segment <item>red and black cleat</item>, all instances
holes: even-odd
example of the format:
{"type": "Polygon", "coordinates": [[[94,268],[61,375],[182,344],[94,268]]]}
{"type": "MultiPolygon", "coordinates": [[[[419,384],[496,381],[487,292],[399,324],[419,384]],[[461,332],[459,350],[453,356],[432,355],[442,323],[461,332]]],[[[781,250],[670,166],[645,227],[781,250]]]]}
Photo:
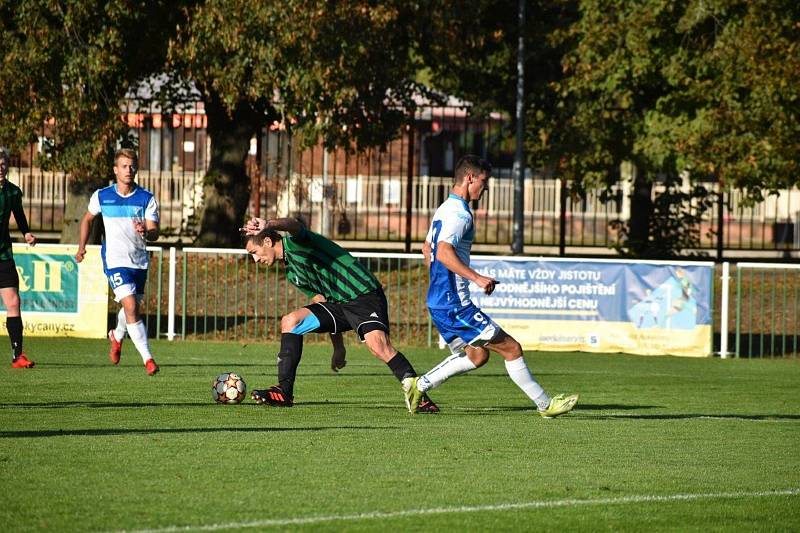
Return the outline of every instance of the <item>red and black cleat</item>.
{"type": "Polygon", "coordinates": [[[267,389],[259,390],[253,390],[251,393],[251,398],[257,403],[263,405],[270,405],[280,407],[293,407],[293,399],[287,396],[280,387],[276,385],[267,389]]]}
{"type": "Polygon", "coordinates": [[[428,394],[423,394],[422,398],[419,405],[416,410],[416,414],[434,414],[439,413],[439,409],[437,405],[426,395],[428,394]]]}
{"type": "Polygon", "coordinates": [[[35,363],[27,358],[24,353],[20,354],[20,355],[13,359],[11,366],[13,368],[30,368],[34,367],[35,363]]]}

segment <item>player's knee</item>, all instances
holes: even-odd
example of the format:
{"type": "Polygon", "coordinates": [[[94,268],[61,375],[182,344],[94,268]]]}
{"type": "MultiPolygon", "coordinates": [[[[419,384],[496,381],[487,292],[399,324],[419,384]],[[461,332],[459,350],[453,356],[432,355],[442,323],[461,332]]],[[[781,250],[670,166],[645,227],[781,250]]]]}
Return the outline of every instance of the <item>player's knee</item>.
{"type": "Polygon", "coordinates": [[[365,334],[364,340],[366,345],[373,355],[383,360],[387,360],[393,356],[396,350],[392,346],[385,332],[379,330],[375,330],[365,334]]]}
{"type": "Polygon", "coordinates": [[[4,303],[8,311],[17,314],[19,313],[20,301],[19,295],[17,293],[13,293],[4,299],[4,303]]]}
{"type": "Polygon", "coordinates": [[[507,353],[506,359],[511,360],[517,359],[523,356],[523,352],[521,346],[517,341],[512,339],[512,341],[509,345],[507,353]]]}
{"type": "Polygon", "coordinates": [[[489,353],[485,351],[480,352],[476,352],[469,355],[469,360],[473,363],[477,369],[478,368],[484,365],[488,362],[489,358],[489,353]]]}
{"type": "Polygon", "coordinates": [[[281,332],[286,333],[290,332],[296,327],[300,320],[294,313],[290,313],[281,317],[281,332]]]}

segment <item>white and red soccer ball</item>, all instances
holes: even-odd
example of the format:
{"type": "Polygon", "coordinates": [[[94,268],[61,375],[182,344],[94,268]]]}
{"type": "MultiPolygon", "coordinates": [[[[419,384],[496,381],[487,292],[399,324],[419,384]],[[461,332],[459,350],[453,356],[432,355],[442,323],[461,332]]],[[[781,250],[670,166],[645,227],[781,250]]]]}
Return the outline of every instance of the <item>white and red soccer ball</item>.
{"type": "Polygon", "coordinates": [[[215,402],[225,404],[238,404],[243,400],[246,394],[246,384],[242,377],[234,372],[226,372],[216,377],[212,383],[212,397],[215,402]]]}

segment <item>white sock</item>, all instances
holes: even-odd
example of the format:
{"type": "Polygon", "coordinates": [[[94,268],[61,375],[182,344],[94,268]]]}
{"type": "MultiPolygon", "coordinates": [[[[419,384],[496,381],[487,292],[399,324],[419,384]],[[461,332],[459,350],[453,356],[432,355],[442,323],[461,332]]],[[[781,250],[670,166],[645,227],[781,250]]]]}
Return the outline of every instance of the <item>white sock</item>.
{"type": "Polygon", "coordinates": [[[143,321],[141,320],[135,323],[131,323],[127,324],[128,335],[138,351],[144,363],[153,358],[149,348],[146,329],[143,321]]]}
{"type": "Polygon", "coordinates": [[[525,362],[524,357],[520,357],[511,361],[506,360],[505,365],[507,372],[512,380],[537,406],[539,410],[544,410],[549,406],[550,399],[541,386],[532,376],[525,362]]]}
{"type": "Polygon", "coordinates": [[[118,319],[116,327],[114,330],[114,336],[117,341],[120,342],[124,339],[125,334],[127,330],[126,318],[124,308],[121,308],[118,313],[118,319]]]}
{"type": "Polygon", "coordinates": [[[451,377],[465,373],[476,368],[464,351],[451,355],[445,359],[438,365],[429,371],[418,380],[417,387],[421,392],[425,392],[440,385],[445,381],[451,377]]]}

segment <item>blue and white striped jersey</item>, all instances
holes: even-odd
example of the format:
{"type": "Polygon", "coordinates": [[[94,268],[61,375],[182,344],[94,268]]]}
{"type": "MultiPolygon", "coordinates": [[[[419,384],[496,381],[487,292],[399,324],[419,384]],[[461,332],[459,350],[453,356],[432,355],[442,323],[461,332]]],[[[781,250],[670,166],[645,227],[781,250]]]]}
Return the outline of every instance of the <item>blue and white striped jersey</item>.
{"type": "Polygon", "coordinates": [[[469,281],[451,272],[438,261],[436,256],[439,243],[446,242],[453,246],[458,257],[465,265],[469,265],[471,248],[474,240],[474,234],[473,215],[466,201],[456,195],[451,193],[435,212],[426,240],[431,246],[430,284],[427,295],[427,306],[432,309],[453,309],[465,306],[470,303],[469,281]]]}
{"type": "Polygon", "coordinates": [[[133,220],[143,220],[159,221],[159,208],[152,192],[138,186],[126,197],[117,192],[116,183],[96,191],[91,196],[88,208],[90,213],[103,216],[105,235],[101,253],[105,270],[120,267],[146,269],[149,263],[149,255],[146,249],[146,243],[140,234],[135,231],[133,220]]]}

